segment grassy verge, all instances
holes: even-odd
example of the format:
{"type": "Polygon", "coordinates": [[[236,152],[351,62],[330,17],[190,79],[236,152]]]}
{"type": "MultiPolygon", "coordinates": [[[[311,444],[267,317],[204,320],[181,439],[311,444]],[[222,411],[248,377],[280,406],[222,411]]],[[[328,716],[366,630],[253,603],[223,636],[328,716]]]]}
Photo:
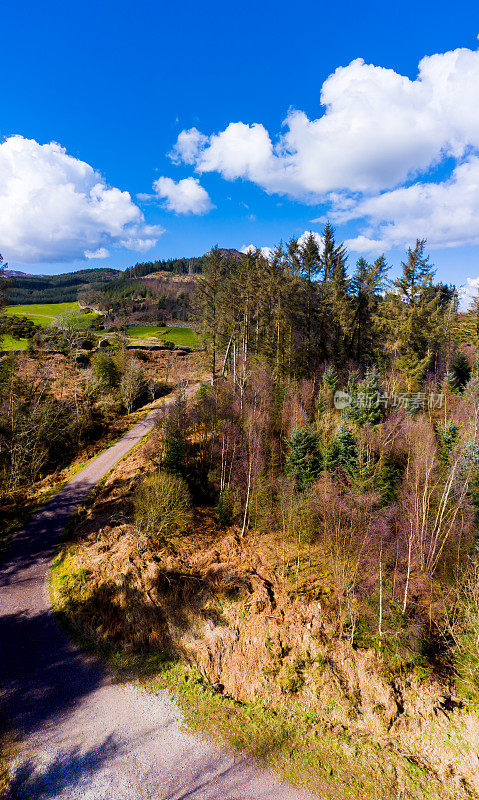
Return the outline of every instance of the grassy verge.
{"type": "Polygon", "coordinates": [[[139,680],[147,690],[156,693],[166,689],[175,697],[184,714],[185,723],[195,732],[226,742],[235,749],[249,754],[278,772],[284,779],[321,797],[333,797],[337,800],[396,800],[409,798],[413,800],[467,797],[466,793],[451,794],[425,766],[395,752],[391,745],[380,745],[365,737],[351,736],[346,729],[330,729],[308,709],[292,699],[281,709],[267,708],[258,697],[254,702],[240,703],[233,698],[217,693],[197,669],[170,653],[131,653],[98,639],[94,629],[79,629],[74,610],[78,603],[88,601],[88,590],[84,573],[75,566],[75,545],[71,540],[53,562],[51,587],[53,603],[62,623],[81,647],[105,661],[121,681],[139,680]]]}

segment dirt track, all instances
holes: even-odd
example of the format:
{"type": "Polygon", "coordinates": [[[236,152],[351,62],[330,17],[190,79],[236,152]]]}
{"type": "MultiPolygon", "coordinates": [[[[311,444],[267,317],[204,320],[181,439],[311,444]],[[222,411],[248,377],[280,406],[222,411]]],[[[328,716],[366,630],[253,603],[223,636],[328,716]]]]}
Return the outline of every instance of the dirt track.
{"type": "Polygon", "coordinates": [[[200,800],[305,800],[308,796],[284,785],[276,778],[256,766],[252,760],[204,741],[183,729],[179,710],[167,693],[157,696],[149,695],[135,685],[119,685],[96,663],[86,658],[68,641],[51,611],[49,595],[49,567],[62,531],[72,513],[93,487],[154,425],[158,414],[155,409],[116,443],[92,462],[36,513],[16,539],[0,568],[0,684],[2,694],[2,714],[18,744],[9,797],[30,800],[53,798],[92,800],[200,800]]]}

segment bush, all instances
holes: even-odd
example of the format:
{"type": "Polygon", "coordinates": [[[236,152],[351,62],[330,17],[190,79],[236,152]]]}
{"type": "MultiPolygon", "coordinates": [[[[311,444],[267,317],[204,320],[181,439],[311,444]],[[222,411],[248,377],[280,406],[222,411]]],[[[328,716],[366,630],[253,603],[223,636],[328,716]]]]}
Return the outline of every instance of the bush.
{"type": "Polygon", "coordinates": [[[159,472],[151,475],[144,480],[137,489],[134,497],[135,525],[138,533],[145,536],[152,545],[156,546],[183,532],[191,520],[191,500],[187,485],[181,477],[159,472]]]}

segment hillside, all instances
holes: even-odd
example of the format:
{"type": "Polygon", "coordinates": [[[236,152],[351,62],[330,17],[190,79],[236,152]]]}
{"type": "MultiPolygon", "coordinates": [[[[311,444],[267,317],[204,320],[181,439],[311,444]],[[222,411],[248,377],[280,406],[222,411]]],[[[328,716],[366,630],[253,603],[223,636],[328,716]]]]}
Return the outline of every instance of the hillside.
{"type": "MultiPolygon", "coordinates": [[[[194,286],[194,276],[202,273],[208,254],[191,258],[180,258],[139,263],[123,271],[118,269],[100,268],[81,270],[53,276],[33,275],[17,270],[5,270],[4,275],[10,279],[8,299],[10,305],[20,305],[42,303],[74,302],[81,298],[85,302],[93,302],[104,311],[123,305],[123,301],[132,301],[159,294],[160,308],[164,307],[163,296],[173,298],[177,292],[172,290],[168,280],[172,283],[183,282],[183,289],[188,295],[194,286]],[[141,282],[143,278],[157,280],[155,286],[150,282],[145,285],[141,282]],[[164,293],[158,281],[164,284],[164,293]]],[[[218,250],[222,258],[240,260],[244,255],[234,248],[227,249],[218,250]]],[[[180,309],[178,319],[186,320],[185,315],[180,309]]],[[[132,311],[131,303],[126,302],[127,310],[132,311]]]]}
{"type": "Polygon", "coordinates": [[[17,305],[44,303],[75,302],[78,298],[79,293],[89,287],[94,286],[100,287],[106,283],[116,278],[121,274],[120,270],[105,268],[82,270],[58,275],[46,276],[21,274],[17,272],[13,275],[8,290],[8,299],[10,304],[17,305]]]}

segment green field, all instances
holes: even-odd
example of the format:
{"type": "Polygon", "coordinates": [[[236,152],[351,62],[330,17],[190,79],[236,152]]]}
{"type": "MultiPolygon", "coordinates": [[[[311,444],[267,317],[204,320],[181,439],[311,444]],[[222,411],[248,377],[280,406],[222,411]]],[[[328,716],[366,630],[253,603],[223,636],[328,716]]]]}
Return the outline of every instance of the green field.
{"type": "Polygon", "coordinates": [[[61,315],[68,312],[79,310],[78,302],[71,302],[69,303],[45,304],[15,305],[6,307],[4,314],[11,316],[15,315],[26,317],[34,323],[43,326],[48,326],[57,318],[61,315]]]}
{"type": "Polygon", "coordinates": [[[182,347],[194,348],[198,346],[198,340],[193,329],[184,327],[144,326],[130,326],[127,330],[127,334],[133,342],[156,339],[158,343],[165,342],[171,342],[176,345],[182,347]]]}
{"type": "Polygon", "coordinates": [[[27,339],[15,339],[9,335],[0,335],[0,350],[5,351],[12,351],[25,350],[27,347],[27,339]]]}

